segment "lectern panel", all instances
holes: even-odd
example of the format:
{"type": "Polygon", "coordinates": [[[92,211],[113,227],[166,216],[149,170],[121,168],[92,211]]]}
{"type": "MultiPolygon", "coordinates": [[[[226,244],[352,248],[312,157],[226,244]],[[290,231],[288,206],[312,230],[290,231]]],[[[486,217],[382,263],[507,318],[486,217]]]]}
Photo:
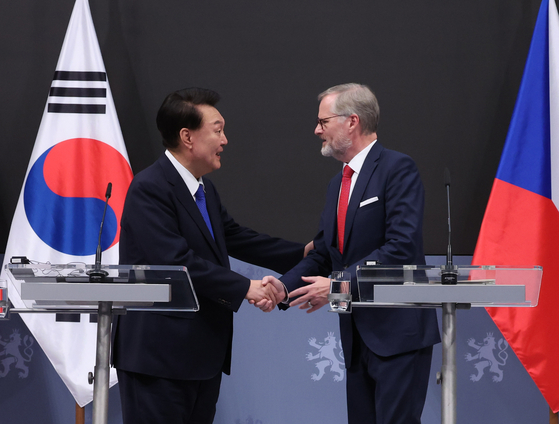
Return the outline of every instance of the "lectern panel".
{"type": "Polygon", "coordinates": [[[197,311],[199,306],[187,268],[182,266],[104,265],[96,268],[80,263],[69,264],[6,264],[7,274],[10,279],[11,287],[18,292],[26,308],[33,310],[41,309],[66,310],[70,309],[85,310],[96,310],[100,302],[113,302],[113,308],[124,307],[128,310],[197,311]]]}

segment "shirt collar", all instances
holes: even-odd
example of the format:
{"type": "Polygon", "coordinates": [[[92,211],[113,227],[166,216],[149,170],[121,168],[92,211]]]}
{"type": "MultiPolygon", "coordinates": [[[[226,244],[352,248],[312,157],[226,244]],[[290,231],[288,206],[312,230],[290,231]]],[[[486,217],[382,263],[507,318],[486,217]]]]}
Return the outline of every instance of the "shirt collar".
{"type": "Polygon", "coordinates": [[[373,142],[368,145],[356,155],[354,157],[349,163],[343,165],[349,165],[354,172],[354,174],[359,174],[360,171],[368,154],[373,146],[376,142],[378,140],[374,140],[373,142]]]}
{"type": "Polygon", "coordinates": [[[174,156],[169,150],[166,150],[165,153],[168,158],[179,174],[185,183],[191,194],[194,197],[197,190],[198,190],[199,184],[203,184],[202,178],[196,179],[187,168],[182,165],[174,156]]]}

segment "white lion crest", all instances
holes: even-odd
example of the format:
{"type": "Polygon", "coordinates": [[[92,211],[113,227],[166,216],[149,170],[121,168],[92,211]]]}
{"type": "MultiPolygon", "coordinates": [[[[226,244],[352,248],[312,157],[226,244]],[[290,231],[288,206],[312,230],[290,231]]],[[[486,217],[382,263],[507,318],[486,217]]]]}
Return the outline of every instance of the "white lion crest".
{"type": "Polygon", "coordinates": [[[336,338],[333,332],[328,332],[327,336],[322,343],[316,341],[316,338],[309,338],[309,345],[319,350],[315,356],[311,352],[306,355],[307,361],[316,360],[320,360],[315,364],[318,369],[318,374],[312,374],[311,379],[315,381],[320,381],[325,374],[326,367],[330,367],[330,371],[336,374],[333,378],[335,382],[339,382],[343,380],[345,375],[343,353],[341,350],[341,342],[337,343],[336,338]],[[335,350],[340,349],[339,357],[342,359],[338,360],[335,350]]]}
{"type": "Polygon", "coordinates": [[[475,348],[479,352],[475,355],[467,354],[465,356],[466,361],[481,360],[474,365],[477,371],[477,374],[472,374],[469,379],[474,382],[479,381],[484,374],[484,370],[489,366],[489,371],[496,374],[492,377],[493,382],[500,382],[503,378],[503,371],[498,367],[505,365],[508,358],[507,352],[505,352],[509,345],[505,339],[499,339],[498,346],[499,351],[497,355],[499,359],[496,358],[493,352],[497,346],[493,333],[487,333],[487,337],[483,338],[483,344],[477,344],[475,340],[471,337],[468,341],[468,346],[475,348]]]}
{"type": "Polygon", "coordinates": [[[25,356],[20,352],[20,346],[22,346],[22,339],[19,331],[14,329],[7,342],[1,339],[0,340],[0,345],[5,348],[0,352],[0,363],[4,369],[0,369],[0,377],[5,377],[11,369],[13,367],[20,370],[18,374],[19,378],[26,378],[29,372],[29,368],[25,363],[30,361],[34,351],[30,348],[34,341],[32,337],[26,335],[23,340],[24,346],[25,346],[23,352],[25,356]]]}

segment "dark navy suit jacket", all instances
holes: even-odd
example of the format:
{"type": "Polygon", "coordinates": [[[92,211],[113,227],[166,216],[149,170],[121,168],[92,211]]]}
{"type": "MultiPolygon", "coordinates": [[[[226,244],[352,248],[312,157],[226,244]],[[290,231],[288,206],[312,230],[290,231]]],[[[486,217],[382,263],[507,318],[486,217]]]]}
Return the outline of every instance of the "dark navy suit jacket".
{"type": "MultiPolygon", "coordinates": [[[[350,198],[347,214],[343,256],[337,248],[337,207],[341,181],[341,172],[333,178],[328,187],[326,204],[321,217],[319,232],[314,240],[315,249],[293,269],[280,278],[290,291],[305,284],[299,277],[317,275],[328,276],[332,270],[349,270],[352,275],[352,294],[357,294],[356,267],[368,260],[380,261],[384,265],[413,264],[424,264],[422,233],[424,198],[424,191],[417,167],[411,158],[401,153],[386,149],[377,141],[366,157],[350,198]]],[[[363,340],[372,351],[381,356],[389,356],[430,346],[441,341],[435,311],[430,309],[378,308],[354,308],[351,315],[340,315],[341,335],[346,367],[351,366],[352,350],[352,319],[363,340]]]]}
{"type": "Polygon", "coordinates": [[[182,178],[166,156],[162,155],[153,165],[138,174],[131,183],[126,199],[121,223],[120,264],[183,265],[187,267],[201,308],[196,313],[134,312],[118,317],[115,326],[113,362],[117,369],[167,378],[194,380],[211,378],[221,372],[229,373],[230,367],[233,324],[233,313],[240,307],[249,288],[250,280],[230,270],[229,256],[283,273],[298,263],[303,256],[304,245],[263,235],[237,224],[222,205],[217,192],[210,180],[204,178],[207,207],[215,237],[213,239],[193,198],[182,178]]]}

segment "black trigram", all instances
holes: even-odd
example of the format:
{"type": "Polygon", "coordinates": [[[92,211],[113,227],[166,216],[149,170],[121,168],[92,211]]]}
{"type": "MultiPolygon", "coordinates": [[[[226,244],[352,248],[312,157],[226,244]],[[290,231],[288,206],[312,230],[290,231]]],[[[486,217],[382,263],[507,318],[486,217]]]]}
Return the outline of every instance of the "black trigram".
{"type": "Polygon", "coordinates": [[[48,106],[48,113],[106,114],[107,80],[106,72],[72,71],[56,71],[54,76],[52,85],[49,93],[48,106]],[[67,102],[61,99],[69,100],[67,102]]]}

